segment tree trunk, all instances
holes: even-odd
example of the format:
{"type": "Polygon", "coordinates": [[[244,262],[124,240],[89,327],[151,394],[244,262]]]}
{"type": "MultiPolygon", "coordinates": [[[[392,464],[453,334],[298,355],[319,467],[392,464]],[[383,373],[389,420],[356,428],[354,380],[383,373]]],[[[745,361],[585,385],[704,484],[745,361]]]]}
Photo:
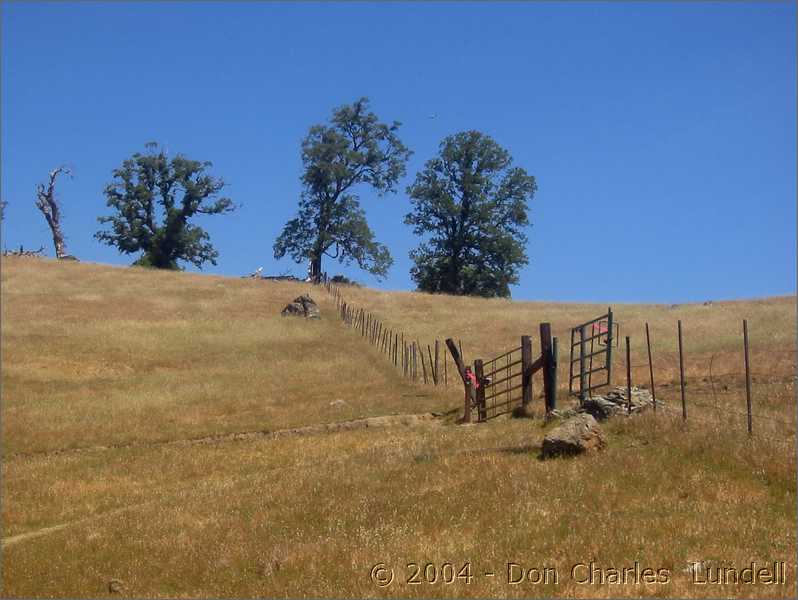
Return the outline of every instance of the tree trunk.
{"type": "Polygon", "coordinates": [[[322,253],[320,252],[312,256],[310,262],[310,269],[309,276],[310,280],[314,283],[319,283],[321,279],[322,253]]]}
{"type": "Polygon", "coordinates": [[[59,225],[55,224],[52,228],[52,233],[55,250],[56,257],[60,259],[66,256],[65,242],[59,225]]]}
{"type": "Polygon", "coordinates": [[[60,259],[67,255],[65,241],[60,224],[60,217],[61,215],[59,203],[55,196],[55,188],[56,180],[59,174],[64,173],[71,176],[71,171],[65,167],[59,167],[49,173],[49,180],[46,188],[43,184],[39,184],[36,191],[37,195],[36,207],[42,212],[51,231],[53,240],[56,257],[60,259]]]}

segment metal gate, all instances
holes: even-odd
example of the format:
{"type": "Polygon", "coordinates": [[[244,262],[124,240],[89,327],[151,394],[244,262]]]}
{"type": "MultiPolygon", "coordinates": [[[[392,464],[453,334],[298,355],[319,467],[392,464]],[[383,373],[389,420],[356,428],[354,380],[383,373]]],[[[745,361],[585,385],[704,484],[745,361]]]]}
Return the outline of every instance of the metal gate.
{"type": "Polygon", "coordinates": [[[522,339],[522,345],[483,363],[475,365],[477,371],[476,376],[481,385],[482,390],[478,397],[481,401],[478,406],[480,422],[510,412],[516,407],[524,402],[523,393],[525,385],[524,376],[524,364],[526,358],[527,367],[531,367],[531,340],[525,335],[522,339]]]}
{"type": "Polygon", "coordinates": [[[619,324],[614,321],[612,311],[608,308],[607,313],[589,321],[571,328],[570,341],[569,395],[578,395],[581,400],[589,397],[591,391],[611,384],[612,372],[612,348],[618,346],[619,334],[619,324]]]}
{"type": "Polygon", "coordinates": [[[472,409],[476,409],[478,421],[483,422],[495,417],[512,412],[517,408],[524,408],[529,406],[532,400],[533,374],[540,370],[543,374],[543,382],[546,413],[556,407],[557,367],[557,338],[552,338],[550,323],[540,323],[541,355],[533,362],[531,336],[521,336],[521,345],[513,348],[490,360],[474,359],[473,369],[463,363],[459,350],[451,337],[445,341],[464,384],[464,422],[471,422],[472,409]]]}

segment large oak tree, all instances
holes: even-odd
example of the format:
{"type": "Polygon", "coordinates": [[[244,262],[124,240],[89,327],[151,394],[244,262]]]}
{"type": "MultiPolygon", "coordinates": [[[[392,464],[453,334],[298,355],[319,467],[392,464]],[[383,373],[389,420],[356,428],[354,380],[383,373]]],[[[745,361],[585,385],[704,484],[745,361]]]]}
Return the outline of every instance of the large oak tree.
{"type": "Polygon", "coordinates": [[[537,189],[535,178],[519,167],[513,167],[510,155],[489,136],[477,131],[467,131],[447,137],[441,142],[439,156],[427,162],[407,191],[413,207],[405,219],[416,234],[426,239],[410,255],[414,262],[410,274],[421,291],[468,295],[510,297],[509,286],[518,282],[519,268],[528,262],[525,250],[527,240],[524,230],[528,223],[528,204],[537,189]]]}
{"type": "Polygon", "coordinates": [[[99,241],[117,247],[123,254],[142,253],[134,265],[178,270],[180,261],[186,261],[200,267],[208,261],[215,266],[218,253],[211,244],[208,232],[189,221],[198,215],[213,215],[231,212],[235,207],[229,198],[217,196],[225,185],[222,180],[206,173],[213,164],[189,159],[179,154],[170,159],[156,143],[148,143],[146,154],[136,153],[113,172],[114,181],[104,188],[108,206],[114,209],[114,214],[98,218],[99,222],[110,225],[110,229],[97,232],[95,236],[99,241]]]}
{"type": "Polygon", "coordinates": [[[298,263],[309,261],[311,280],[318,281],[322,273],[322,258],[326,255],[345,264],[355,261],[360,268],[378,276],[384,276],[393,261],[387,248],[375,240],[354,190],[359,186],[368,186],[380,196],[396,191],[396,184],[405,173],[405,165],[411,153],[395,134],[401,124],[395,121],[390,124],[382,123],[369,108],[368,98],[362,98],[351,104],[334,109],[329,124],[312,126],[302,144],[303,188],[300,198],[298,215],[286,224],[273,246],[275,259],[288,255],[298,263]]]}

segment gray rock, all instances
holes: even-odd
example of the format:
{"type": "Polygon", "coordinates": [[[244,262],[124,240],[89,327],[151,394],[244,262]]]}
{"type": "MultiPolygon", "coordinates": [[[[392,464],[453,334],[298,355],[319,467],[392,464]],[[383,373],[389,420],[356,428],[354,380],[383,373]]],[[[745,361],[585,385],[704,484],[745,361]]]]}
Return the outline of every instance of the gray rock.
{"type": "Polygon", "coordinates": [[[554,420],[565,420],[579,414],[579,408],[578,407],[574,408],[558,409],[553,409],[545,414],[544,420],[547,422],[554,420]]]}
{"type": "Polygon", "coordinates": [[[600,396],[587,399],[582,405],[580,410],[585,413],[589,414],[599,421],[603,421],[613,416],[626,409],[621,409],[620,405],[609,401],[600,396]]]}
{"type": "Polygon", "coordinates": [[[282,316],[299,316],[307,318],[316,319],[320,319],[320,311],[317,304],[313,301],[311,297],[307,295],[303,295],[294,299],[294,301],[285,306],[281,313],[282,316]]]}
{"type": "MultiPolygon", "coordinates": [[[[598,396],[591,399],[602,403],[608,408],[609,416],[628,413],[627,390],[626,386],[619,386],[601,396],[598,396]],[[609,404],[614,405],[614,409],[609,407],[609,404]]],[[[653,399],[649,391],[642,388],[632,387],[631,392],[631,413],[639,412],[648,407],[653,405],[653,399]]]]}
{"type": "Polygon", "coordinates": [[[588,414],[580,414],[570,418],[551,431],[545,436],[542,447],[542,458],[548,458],[556,456],[580,454],[587,451],[602,449],[605,445],[603,433],[594,417],[588,414]]]}

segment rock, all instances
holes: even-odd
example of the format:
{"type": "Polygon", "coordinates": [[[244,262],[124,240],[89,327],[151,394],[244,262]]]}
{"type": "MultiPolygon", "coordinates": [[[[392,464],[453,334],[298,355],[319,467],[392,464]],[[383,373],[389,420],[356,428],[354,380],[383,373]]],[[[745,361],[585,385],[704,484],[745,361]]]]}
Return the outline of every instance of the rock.
{"type": "Polygon", "coordinates": [[[560,420],[566,420],[580,413],[578,408],[567,408],[565,409],[552,409],[545,415],[544,420],[547,422],[557,419],[560,420]]]}
{"type": "Polygon", "coordinates": [[[585,413],[589,414],[599,421],[603,421],[610,417],[614,416],[623,410],[619,405],[609,401],[600,396],[587,399],[582,405],[581,410],[585,413]]]}
{"type": "Polygon", "coordinates": [[[281,313],[282,316],[301,316],[306,318],[319,319],[320,317],[320,311],[317,304],[313,301],[311,297],[307,295],[303,295],[298,297],[292,302],[285,306],[281,313]]]}
{"type": "MultiPolygon", "coordinates": [[[[604,395],[592,399],[600,399],[616,406],[616,410],[608,416],[615,414],[628,414],[627,401],[627,390],[625,386],[619,386],[604,395]]],[[[653,404],[653,399],[649,391],[636,387],[632,387],[631,413],[639,412],[653,404]]]]}
{"type": "Polygon", "coordinates": [[[109,593],[116,594],[122,593],[124,590],[124,585],[122,581],[118,579],[111,579],[108,583],[108,587],[109,593]]]}
{"type": "Polygon", "coordinates": [[[303,317],[305,316],[303,304],[296,302],[292,302],[284,307],[280,314],[283,316],[299,316],[303,317]]]}
{"type": "Polygon", "coordinates": [[[347,402],[342,399],[337,399],[335,400],[330,402],[329,405],[335,407],[339,407],[348,406],[347,402]]]}
{"type": "Polygon", "coordinates": [[[603,448],[605,444],[602,430],[594,417],[588,414],[580,414],[570,418],[551,431],[545,436],[542,447],[542,458],[548,458],[561,455],[575,455],[591,450],[597,450],[603,448]]]}

